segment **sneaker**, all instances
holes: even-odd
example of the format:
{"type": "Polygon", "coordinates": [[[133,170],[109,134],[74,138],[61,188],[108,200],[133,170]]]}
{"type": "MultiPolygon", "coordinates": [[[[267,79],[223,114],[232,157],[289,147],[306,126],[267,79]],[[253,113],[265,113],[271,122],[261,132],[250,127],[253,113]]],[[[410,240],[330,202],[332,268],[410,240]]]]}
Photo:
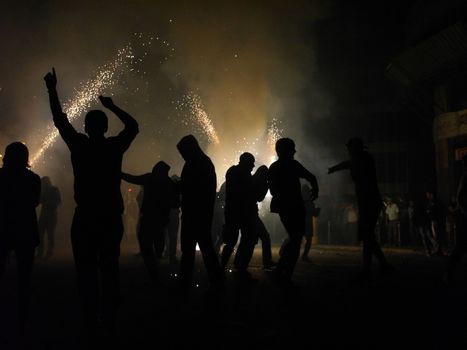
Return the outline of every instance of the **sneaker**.
{"type": "Polygon", "coordinates": [[[264,265],[263,270],[269,272],[271,272],[275,270],[277,266],[278,265],[274,262],[270,262],[269,264],[264,265]]]}

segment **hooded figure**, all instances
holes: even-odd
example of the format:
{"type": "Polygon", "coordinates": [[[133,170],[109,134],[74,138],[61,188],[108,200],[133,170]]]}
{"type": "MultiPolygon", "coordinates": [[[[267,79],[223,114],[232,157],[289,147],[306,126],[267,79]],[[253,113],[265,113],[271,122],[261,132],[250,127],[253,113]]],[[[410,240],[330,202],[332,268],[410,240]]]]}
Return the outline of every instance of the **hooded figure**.
{"type": "Polygon", "coordinates": [[[199,245],[210,281],[212,286],[217,285],[223,280],[223,275],[211,238],[211,230],[216,192],[216,175],[214,166],[210,159],[201,149],[194,135],[187,135],[180,140],[177,147],[185,162],[181,175],[181,207],[182,211],[181,230],[181,246],[182,252],[180,278],[180,288],[187,290],[191,284],[197,243],[199,245]]]}

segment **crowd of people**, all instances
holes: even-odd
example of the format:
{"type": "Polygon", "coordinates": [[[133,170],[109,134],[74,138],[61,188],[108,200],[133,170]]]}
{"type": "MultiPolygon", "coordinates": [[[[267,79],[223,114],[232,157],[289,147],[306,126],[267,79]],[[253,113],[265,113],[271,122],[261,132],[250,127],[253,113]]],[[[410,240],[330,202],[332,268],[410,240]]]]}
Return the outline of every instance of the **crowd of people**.
{"type": "MultiPolygon", "coordinates": [[[[313,204],[319,195],[318,181],[314,175],[295,159],[295,142],[289,138],[281,138],[276,143],[277,160],[268,167],[262,165],[252,174],[256,158],[249,152],[241,154],[238,164],[231,166],[225,176],[226,181],[217,193],[216,172],[212,161],[203,151],[193,135],[184,136],[175,146],[185,162],[180,177],[169,176],[170,165],[160,160],[147,174],[135,175],[122,172],[122,157],[139,132],[138,123],[132,116],[120,108],[108,97],[99,97],[102,105],[117,116],[125,127],[117,136],[106,137],[108,117],[102,110],[90,110],[85,117],[85,134],[76,131],[62,110],[57,91],[57,77],[54,69],[45,76],[54,124],[70,151],[74,177],[74,197],[76,205],[71,227],[71,240],[84,328],[90,337],[94,337],[100,325],[113,331],[119,304],[119,267],[120,245],[124,231],[123,215],[125,207],[120,185],[122,180],[142,187],[138,196],[139,218],[136,230],[142,258],[152,283],[159,285],[161,281],[159,262],[165,251],[173,264],[180,265],[176,293],[187,295],[192,287],[196,247],[200,250],[210,283],[209,293],[219,294],[224,290],[225,270],[232,256],[235,275],[241,283],[252,283],[252,277],[248,270],[256,243],[261,240],[263,268],[269,272],[280,287],[293,287],[293,275],[298,259],[308,262],[313,233],[313,220],[320,212],[313,204]],[[268,190],[271,194],[270,212],[277,214],[287,235],[282,245],[277,263],[272,259],[271,238],[259,214],[258,204],[264,200],[268,190]],[[181,254],[180,262],[176,257],[179,223],[181,254]],[[223,213],[225,220],[216,220],[217,213],[223,213]],[[302,238],[306,246],[301,253],[302,238]]],[[[6,148],[0,175],[0,278],[4,271],[8,253],[15,251],[19,276],[20,310],[21,319],[26,320],[30,281],[34,257],[49,257],[53,254],[56,211],[61,202],[60,193],[47,177],[41,178],[29,169],[27,146],[15,141],[6,148]],[[42,202],[39,221],[36,216],[36,208],[42,202]],[[48,235],[47,253],[44,244],[48,235]]],[[[355,184],[356,206],[346,208],[346,217],[355,229],[358,240],[362,242],[363,261],[358,280],[368,282],[372,280],[372,258],[377,258],[382,276],[393,272],[394,268],[387,261],[381,247],[382,219],[385,223],[388,243],[399,247],[405,236],[403,226],[418,233],[429,255],[442,253],[440,207],[432,192],[427,193],[424,207],[410,204],[405,209],[389,198],[383,201],[378,188],[374,161],[360,138],[351,138],[346,145],[350,158],[328,169],[328,174],[348,169],[355,184]],[[400,224],[403,217],[409,218],[409,225],[400,224]]],[[[454,282],[456,265],[465,250],[460,245],[450,263],[450,280],[454,282]]],[[[466,196],[461,185],[460,196],[466,196]]]]}

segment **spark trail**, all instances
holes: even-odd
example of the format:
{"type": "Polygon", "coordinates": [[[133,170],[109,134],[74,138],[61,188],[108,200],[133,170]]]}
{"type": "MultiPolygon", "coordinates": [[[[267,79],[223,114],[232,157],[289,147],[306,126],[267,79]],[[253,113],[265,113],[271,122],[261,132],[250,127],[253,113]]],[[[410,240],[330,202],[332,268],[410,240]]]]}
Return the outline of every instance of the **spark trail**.
{"type": "MultiPolygon", "coordinates": [[[[103,91],[114,86],[119,77],[126,69],[130,69],[133,63],[134,55],[131,45],[128,45],[119,50],[115,59],[107,63],[98,69],[96,77],[80,84],[80,87],[72,98],[63,105],[64,113],[66,113],[69,120],[72,121],[89,108],[92,102],[96,101],[103,91]]],[[[58,131],[52,126],[48,127],[49,132],[45,138],[40,149],[35,153],[30,162],[32,166],[37,163],[47,149],[53,145],[58,135],[58,131]]]]}

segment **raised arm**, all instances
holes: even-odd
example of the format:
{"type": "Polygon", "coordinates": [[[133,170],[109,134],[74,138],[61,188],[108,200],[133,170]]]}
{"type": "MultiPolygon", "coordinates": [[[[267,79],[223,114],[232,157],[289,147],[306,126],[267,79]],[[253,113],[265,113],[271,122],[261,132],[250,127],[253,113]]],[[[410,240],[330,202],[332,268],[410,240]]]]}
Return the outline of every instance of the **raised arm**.
{"type": "Polygon", "coordinates": [[[48,72],[44,78],[48,90],[50,106],[53,117],[54,124],[57,128],[59,130],[60,134],[70,148],[73,137],[78,134],[74,128],[69,121],[66,114],[62,110],[57,91],[56,87],[57,83],[57,78],[56,73],[54,68],[52,68],[52,72],[48,72]]]}
{"type": "Polygon", "coordinates": [[[129,114],[114,104],[113,100],[109,97],[99,96],[99,98],[103,106],[111,111],[121,120],[124,125],[124,129],[119,133],[118,137],[122,143],[122,146],[124,151],[129,147],[131,143],[139,132],[138,124],[136,120],[129,114]]]}
{"type": "Polygon", "coordinates": [[[339,171],[347,169],[350,169],[351,163],[349,160],[347,161],[345,161],[338,164],[329,168],[328,169],[328,174],[330,174],[339,171]]]}
{"type": "Polygon", "coordinates": [[[122,172],[121,174],[121,178],[125,181],[133,184],[140,185],[145,185],[147,179],[150,174],[145,174],[137,176],[122,172]]]}

